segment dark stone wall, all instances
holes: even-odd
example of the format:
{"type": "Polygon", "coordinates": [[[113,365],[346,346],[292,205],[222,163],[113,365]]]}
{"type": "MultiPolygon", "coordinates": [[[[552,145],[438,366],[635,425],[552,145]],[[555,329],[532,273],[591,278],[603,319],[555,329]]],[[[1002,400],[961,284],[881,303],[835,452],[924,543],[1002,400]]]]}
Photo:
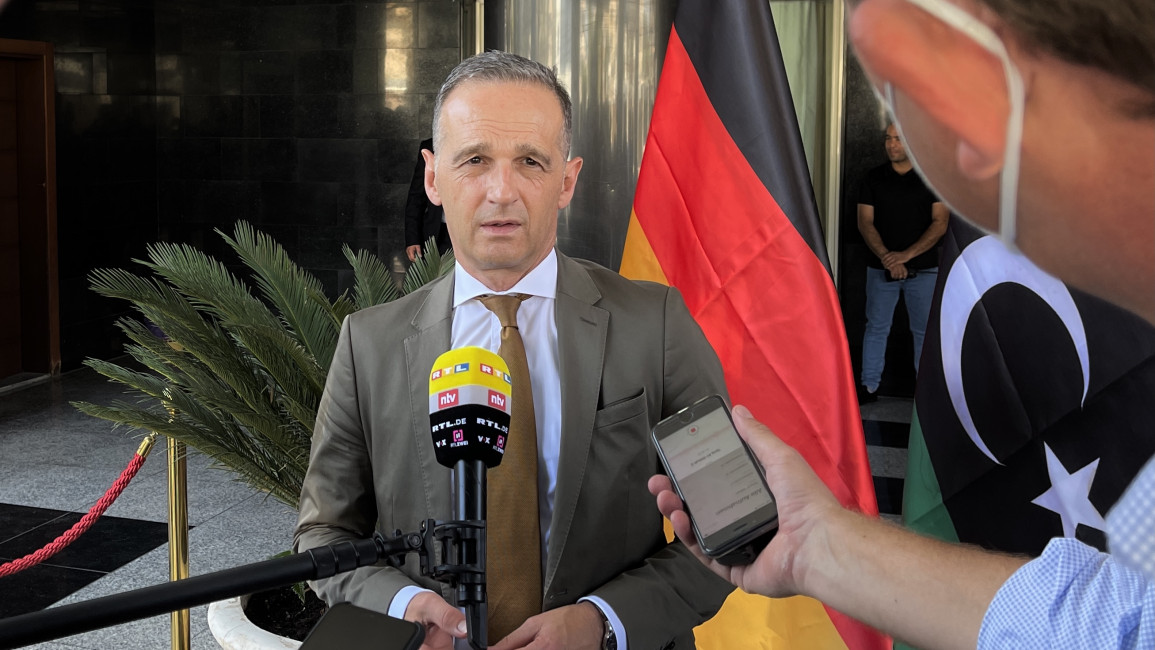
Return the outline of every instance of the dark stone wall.
{"type": "Polygon", "coordinates": [[[53,42],[55,50],[58,234],[62,362],[65,370],[75,368],[87,356],[107,357],[121,352],[121,337],[112,322],[127,308],[124,303],[100,298],[88,288],[87,274],[96,267],[125,266],[157,237],[156,132],[153,8],[150,4],[132,0],[13,1],[0,17],[0,37],[53,42]]]}
{"type": "Polygon", "coordinates": [[[340,250],[343,243],[377,252],[384,261],[399,260],[403,250],[403,210],[420,140],[430,132],[433,95],[459,57],[457,4],[452,2],[288,4],[242,0],[218,3],[156,2],[157,147],[160,235],[165,240],[189,242],[216,254],[224,251],[214,228],[230,231],[236,219],[246,219],[281,242],[299,263],[317,274],[331,294],[350,285],[348,266],[340,250]]]}
{"type": "Polygon", "coordinates": [[[85,357],[108,358],[121,353],[122,340],[112,324],[125,305],[98,297],[88,288],[87,273],[97,267],[129,267],[151,241],[187,242],[232,261],[215,228],[230,232],[237,219],[246,219],[281,242],[294,260],[318,276],[332,296],[351,285],[351,272],[341,252],[342,243],[376,252],[383,260],[400,265],[403,254],[403,210],[420,140],[430,134],[433,98],[443,78],[459,59],[458,3],[444,0],[422,2],[243,0],[14,0],[0,13],[0,37],[53,42],[55,49],[61,326],[64,370],[76,368],[85,357]]]}

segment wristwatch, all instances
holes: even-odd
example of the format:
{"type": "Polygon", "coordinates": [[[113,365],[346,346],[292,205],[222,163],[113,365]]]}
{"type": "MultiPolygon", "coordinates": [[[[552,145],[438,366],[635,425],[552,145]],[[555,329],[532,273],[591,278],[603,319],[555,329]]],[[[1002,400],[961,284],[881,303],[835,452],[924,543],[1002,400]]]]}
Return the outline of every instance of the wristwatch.
{"type": "Polygon", "coordinates": [[[603,622],[603,636],[601,646],[601,650],[617,650],[617,643],[616,634],[611,623],[605,613],[599,608],[595,606],[602,618],[603,622]]]}

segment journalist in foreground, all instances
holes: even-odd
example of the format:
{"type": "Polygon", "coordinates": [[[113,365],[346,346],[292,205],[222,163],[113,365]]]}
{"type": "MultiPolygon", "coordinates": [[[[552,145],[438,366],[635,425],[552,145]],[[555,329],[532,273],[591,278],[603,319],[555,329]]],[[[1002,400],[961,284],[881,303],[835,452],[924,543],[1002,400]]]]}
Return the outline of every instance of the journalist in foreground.
{"type": "MultiPolygon", "coordinates": [[[[1148,0],[864,0],[853,7],[848,22],[851,40],[873,84],[887,102],[919,172],[953,211],[994,235],[1061,280],[1129,310],[1155,325],[1155,4],[1148,0]]],[[[803,593],[921,648],[1155,648],[1155,459],[1147,463],[1106,518],[1109,555],[1069,538],[1053,538],[1039,558],[1029,560],[931,540],[843,509],[798,454],[738,406],[735,423],[760,460],[779,506],[780,532],[751,565],[732,569],[710,561],[695,546],[688,518],[665,476],[652,477],[649,488],[678,535],[710,568],[745,591],[777,597],[803,593]]]]}
{"type": "MultiPolygon", "coordinates": [[[[707,394],[726,393],[719,361],[674,288],[630,281],[596,264],[567,257],[555,249],[558,213],[572,198],[583,160],[570,157],[571,107],[569,96],[549,68],[510,53],[488,52],[463,61],[450,74],[434,103],[434,151],[425,151],[425,189],[433,203],[442,205],[457,264],[453,273],[397,301],[356,313],[345,320],[318,414],[295,540],[298,550],[398,530],[415,532],[426,519],[451,519],[451,471],[437,463],[431,433],[429,388],[435,360],[447,350],[479,345],[504,357],[512,377],[512,414],[503,461],[488,473],[487,582],[489,642],[501,650],[524,647],[611,648],[693,648],[692,628],[714,614],[733,587],[702,566],[682,543],[668,543],[645,482],[660,466],[648,433],[657,421],[707,394]]],[[[448,593],[410,561],[401,569],[371,566],[314,585],[328,603],[346,601],[427,625],[426,647],[449,647],[467,634],[464,615],[447,602],[448,593]]]]}

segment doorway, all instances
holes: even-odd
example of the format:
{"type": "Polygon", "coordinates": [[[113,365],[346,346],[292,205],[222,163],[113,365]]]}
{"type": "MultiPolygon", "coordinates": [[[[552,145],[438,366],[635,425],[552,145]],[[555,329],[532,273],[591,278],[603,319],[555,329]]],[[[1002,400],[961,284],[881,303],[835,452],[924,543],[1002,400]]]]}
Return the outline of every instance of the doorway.
{"type": "Polygon", "coordinates": [[[60,373],[60,364],[56,230],[55,131],[53,49],[50,43],[0,39],[0,386],[33,377],[60,373]]]}

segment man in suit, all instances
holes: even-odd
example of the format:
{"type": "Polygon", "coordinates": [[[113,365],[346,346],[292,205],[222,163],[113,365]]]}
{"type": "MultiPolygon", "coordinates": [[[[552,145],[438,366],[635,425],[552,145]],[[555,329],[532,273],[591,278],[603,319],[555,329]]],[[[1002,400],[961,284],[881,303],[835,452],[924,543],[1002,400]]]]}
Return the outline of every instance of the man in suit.
{"type": "MultiPolygon", "coordinates": [[[[397,301],[356,313],[344,323],[316,423],[309,470],[304,482],[296,546],[303,549],[383,532],[416,530],[425,518],[450,519],[450,470],[436,464],[428,420],[428,377],[437,356],[463,344],[498,349],[501,324],[478,298],[509,293],[529,295],[515,314],[531,378],[538,447],[536,485],[523,486],[536,500],[540,539],[540,608],[495,636],[491,598],[490,642],[502,650],[536,643],[552,647],[693,648],[692,628],[716,613],[731,588],[699,564],[681,543],[668,544],[646,489],[646,479],[660,466],[648,433],[658,420],[710,393],[726,393],[719,361],[673,288],[629,281],[595,264],[566,257],[555,250],[557,214],[571,199],[583,161],[568,158],[572,112],[568,95],[549,68],[515,55],[489,51],[460,63],[443,85],[434,109],[435,153],[426,151],[425,186],[431,200],[444,207],[457,261],[455,273],[397,301]]],[[[329,602],[345,600],[426,624],[428,647],[445,647],[465,634],[463,615],[446,602],[444,587],[421,576],[412,560],[401,571],[383,567],[364,568],[319,583],[314,587],[329,602]]],[[[491,486],[510,458],[490,473],[491,486]]],[[[508,550],[489,545],[489,559],[508,550]]],[[[487,575],[492,598],[494,581],[510,577],[487,575]]],[[[498,511],[491,488],[489,514],[498,511]]]]}
{"type": "Polygon", "coordinates": [[[429,238],[434,237],[439,249],[443,253],[451,247],[442,206],[433,203],[427,195],[424,184],[425,166],[424,151],[433,152],[433,139],[429,138],[421,141],[408,195],[405,211],[405,240],[407,257],[412,262],[420,255],[423,247],[429,238]]]}

